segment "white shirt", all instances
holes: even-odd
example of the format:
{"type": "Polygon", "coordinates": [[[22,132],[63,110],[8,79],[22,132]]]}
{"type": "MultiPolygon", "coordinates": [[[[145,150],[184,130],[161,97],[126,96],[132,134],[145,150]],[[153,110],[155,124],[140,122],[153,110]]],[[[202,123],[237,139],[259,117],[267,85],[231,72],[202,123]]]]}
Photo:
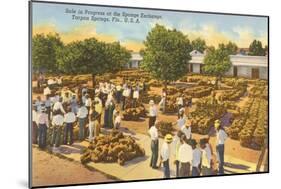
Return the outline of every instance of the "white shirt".
{"type": "Polygon", "coordinates": [[[62,113],[65,113],[65,111],[63,107],[61,102],[57,101],[59,102],[55,102],[53,108],[54,112],[56,110],[61,110],[62,113]]]}
{"type": "Polygon", "coordinates": [[[183,144],[179,147],[179,152],[178,152],[179,157],[178,157],[180,162],[183,163],[192,163],[193,153],[192,147],[189,145],[185,143],[183,144]]]}
{"type": "Polygon", "coordinates": [[[183,126],[184,128],[186,121],[186,120],[185,116],[181,117],[177,120],[177,123],[180,129],[182,129],[183,126]]]}
{"type": "Polygon", "coordinates": [[[201,162],[201,157],[202,153],[199,148],[195,148],[193,151],[192,166],[194,167],[198,167],[201,162]]]}
{"type": "Polygon", "coordinates": [[[154,126],[152,126],[149,130],[148,132],[151,138],[151,140],[158,140],[158,129],[154,126]]]}
{"type": "Polygon", "coordinates": [[[211,156],[212,158],[211,150],[209,144],[206,144],[206,145],[205,149],[202,149],[202,166],[204,166],[208,168],[212,167],[211,166],[211,156]]]}
{"type": "Polygon", "coordinates": [[[43,113],[39,113],[38,116],[38,124],[46,124],[48,126],[49,123],[48,118],[48,114],[41,112],[43,113]]]}
{"type": "Polygon", "coordinates": [[[85,105],[86,107],[90,107],[91,105],[91,98],[87,98],[85,101],[85,105]]]}
{"type": "Polygon", "coordinates": [[[50,79],[47,81],[48,85],[51,85],[55,84],[55,81],[52,79],[50,79]]]}
{"type": "Polygon", "coordinates": [[[161,149],[161,156],[163,161],[164,161],[168,160],[170,156],[170,152],[169,145],[168,143],[164,142],[161,149]]]}
{"type": "Polygon", "coordinates": [[[62,126],[64,121],[64,117],[62,115],[58,114],[59,115],[55,115],[52,120],[52,124],[58,126],[62,126]]]}
{"type": "Polygon", "coordinates": [[[138,99],[139,97],[139,91],[137,90],[136,89],[133,93],[133,97],[134,99],[138,99]]]}
{"type": "Polygon", "coordinates": [[[225,131],[221,129],[217,132],[217,145],[222,144],[224,144],[226,139],[227,139],[228,136],[227,135],[225,131]]]}
{"type": "Polygon", "coordinates": [[[190,125],[187,129],[186,126],[182,126],[181,129],[181,130],[185,135],[187,139],[190,139],[191,137],[191,129],[190,125]]]}
{"type": "Polygon", "coordinates": [[[149,108],[149,116],[153,117],[157,116],[157,109],[155,105],[151,106],[149,108]]]}
{"type": "Polygon", "coordinates": [[[65,114],[64,117],[64,122],[67,123],[72,123],[76,121],[76,118],[74,113],[73,112],[69,112],[65,114]]]}
{"type": "Polygon", "coordinates": [[[115,124],[119,123],[120,125],[121,121],[121,116],[119,115],[117,116],[116,116],[115,120],[115,124]]]}
{"type": "Polygon", "coordinates": [[[46,96],[51,94],[51,89],[50,91],[49,87],[45,87],[47,88],[44,88],[43,94],[46,96]]]}
{"type": "Polygon", "coordinates": [[[88,109],[84,106],[80,107],[78,110],[77,117],[80,118],[86,118],[88,114],[88,109]]]}
{"type": "Polygon", "coordinates": [[[38,125],[38,114],[34,109],[32,112],[32,121],[36,122],[38,125]]]}

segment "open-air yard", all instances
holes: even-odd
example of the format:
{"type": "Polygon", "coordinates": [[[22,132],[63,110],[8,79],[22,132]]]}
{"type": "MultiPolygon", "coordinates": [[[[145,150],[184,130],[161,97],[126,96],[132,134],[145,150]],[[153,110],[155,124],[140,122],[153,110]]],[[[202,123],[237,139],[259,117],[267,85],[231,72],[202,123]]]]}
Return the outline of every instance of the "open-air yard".
{"type": "MultiPolygon", "coordinates": [[[[192,106],[186,107],[185,111],[187,118],[191,121],[192,133],[192,137],[198,141],[202,138],[210,136],[210,143],[214,151],[214,159],[216,159],[215,151],[216,139],[213,124],[216,119],[220,119],[229,137],[225,144],[225,156],[228,161],[224,166],[231,165],[238,170],[226,171],[226,174],[254,172],[258,163],[262,164],[260,171],[264,171],[265,161],[266,156],[261,158],[262,151],[267,149],[267,116],[268,109],[267,102],[267,82],[263,80],[255,80],[232,78],[223,78],[217,90],[213,84],[214,77],[199,75],[188,75],[175,82],[168,84],[167,93],[167,105],[165,114],[158,110],[157,120],[165,122],[172,123],[171,129],[166,132],[175,135],[179,129],[176,123],[178,118],[177,115],[176,98],[183,95],[185,100],[192,100],[192,106]]],[[[99,171],[113,176],[122,180],[127,179],[131,180],[144,178],[148,179],[151,177],[144,177],[135,169],[131,172],[131,166],[139,166],[148,171],[151,171],[148,166],[151,153],[148,131],[148,117],[144,115],[140,115],[137,120],[122,120],[120,131],[127,136],[132,136],[135,140],[145,151],[145,156],[125,162],[125,166],[105,162],[97,163],[87,161],[88,166],[91,166],[99,171]],[[134,175],[132,178],[125,175],[134,175]]],[[[139,104],[143,104],[146,111],[148,110],[148,102],[152,99],[157,103],[161,100],[162,83],[153,79],[145,72],[134,70],[130,70],[112,74],[108,74],[101,77],[96,77],[96,82],[110,82],[115,85],[121,84],[124,80],[133,86],[137,83],[146,83],[146,92],[141,91],[140,94],[139,104]]],[[[92,173],[81,165],[77,164],[85,151],[81,149],[73,155],[57,152],[62,155],[74,160],[71,165],[83,170],[83,177],[81,171],[69,171],[74,178],[71,183],[96,182],[110,181],[110,179],[95,171],[92,173]],[[96,176],[91,177],[92,174],[96,176]]],[[[34,178],[36,182],[43,184],[50,177],[39,176],[42,164],[46,159],[50,164],[48,169],[55,168],[56,165],[52,166],[52,162],[59,161],[65,161],[66,165],[68,160],[57,160],[57,157],[51,156],[45,152],[33,148],[34,164],[34,178]],[[39,158],[45,158],[45,160],[39,158]]],[[[78,76],[62,76],[62,86],[56,88],[52,90],[62,91],[66,89],[75,92],[76,87],[80,85],[89,88],[91,95],[91,75],[80,75],[78,76]]],[[[160,169],[153,172],[151,178],[163,178],[160,169]]],[[[34,84],[33,97],[34,101],[38,95],[44,97],[41,91],[36,91],[36,87],[34,84]]],[[[68,180],[55,180],[56,184],[60,183],[70,183],[68,180]]],[[[101,135],[106,135],[110,130],[102,128],[101,135]]],[[[78,129],[76,125],[74,136],[78,136],[78,129]]],[[[127,109],[121,111],[121,115],[128,113],[127,109]]],[[[84,149],[88,147],[89,143],[83,143],[84,149]]],[[[100,124],[103,125],[104,110],[100,124]]],[[[45,76],[48,78],[53,76],[45,76]]]]}

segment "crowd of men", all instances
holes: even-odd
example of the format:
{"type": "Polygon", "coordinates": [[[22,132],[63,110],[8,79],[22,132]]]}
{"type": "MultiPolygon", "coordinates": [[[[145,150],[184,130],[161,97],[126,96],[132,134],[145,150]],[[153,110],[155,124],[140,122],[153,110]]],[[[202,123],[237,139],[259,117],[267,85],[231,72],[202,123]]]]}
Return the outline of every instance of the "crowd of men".
{"type": "MultiPolygon", "coordinates": [[[[99,82],[92,92],[85,86],[76,87],[73,91],[63,86],[61,77],[48,79],[47,82],[42,75],[39,81],[38,87],[43,89],[43,99],[40,94],[33,102],[32,123],[32,142],[40,147],[38,148],[45,149],[49,144],[55,152],[61,144],[68,145],[72,145],[74,141],[73,129],[76,122],[79,128],[79,133],[78,138],[81,142],[87,138],[91,142],[95,136],[99,136],[101,125],[101,121],[103,118],[103,128],[116,129],[120,128],[122,112],[129,102],[135,108],[141,94],[146,90],[145,84],[140,85],[138,82],[133,86],[125,82],[121,85],[115,85],[109,82],[99,82]],[[51,128],[50,141],[47,142],[47,130],[51,128]]],[[[151,158],[150,165],[153,169],[157,169],[163,164],[164,178],[170,178],[170,164],[169,160],[174,156],[175,161],[173,162],[176,168],[176,177],[182,177],[206,175],[210,175],[214,174],[214,164],[216,163],[212,157],[213,151],[208,138],[203,138],[198,141],[192,138],[191,128],[191,124],[188,119],[183,96],[177,97],[178,115],[178,121],[175,123],[178,127],[178,133],[174,136],[167,134],[165,138],[160,150],[159,145],[159,133],[158,108],[165,113],[166,92],[163,88],[160,102],[157,107],[153,100],[149,100],[148,118],[149,116],[148,131],[151,138],[151,149],[152,153],[151,158]],[[174,154],[170,154],[173,150],[174,154]]],[[[217,136],[216,148],[218,164],[218,174],[224,174],[224,145],[227,135],[220,123],[217,119],[214,124],[217,136]]]]}
{"type": "Polygon", "coordinates": [[[151,150],[152,154],[151,157],[150,166],[154,169],[158,169],[163,163],[164,178],[170,178],[170,164],[169,160],[174,156],[174,163],[176,170],[176,177],[203,176],[218,174],[224,174],[224,145],[227,138],[227,135],[223,127],[220,122],[220,120],[216,120],[214,124],[217,139],[216,142],[216,152],[218,164],[218,170],[215,170],[215,164],[217,163],[213,157],[213,150],[211,145],[209,142],[210,137],[202,138],[198,141],[192,138],[191,128],[191,124],[181,109],[179,119],[177,120],[177,124],[179,128],[177,133],[174,137],[170,134],[167,134],[164,139],[161,149],[159,149],[159,143],[158,132],[160,125],[160,121],[156,120],[154,124],[150,128],[148,132],[151,138],[151,150]],[[160,158],[160,163],[158,167],[158,155],[160,158]]]}

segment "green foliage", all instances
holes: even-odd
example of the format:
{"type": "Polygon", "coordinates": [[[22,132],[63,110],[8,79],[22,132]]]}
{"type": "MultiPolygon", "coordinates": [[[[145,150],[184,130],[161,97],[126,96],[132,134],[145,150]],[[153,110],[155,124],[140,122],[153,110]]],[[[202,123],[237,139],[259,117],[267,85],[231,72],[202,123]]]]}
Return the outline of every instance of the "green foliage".
{"type": "Polygon", "coordinates": [[[192,50],[196,50],[202,53],[204,53],[205,49],[207,48],[205,40],[201,39],[202,38],[198,38],[194,40],[193,40],[191,44],[192,44],[192,50]]]}
{"type": "Polygon", "coordinates": [[[231,65],[231,63],[229,55],[229,51],[225,48],[224,49],[224,45],[219,45],[219,48],[217,49],[210,49],[204,58],[204,65],[203,69],[205,73],[219,77],[221,76],[230,69],[231,65]]]}
{"type": "Polygon", "coordinates": [[[170,81],[174,81],[180,78],[186,74],[188,67],[188,63],[191,58],[189,54],[192,49],[190,42],[187,37],[181,31],[167,29],[163,26],[157,24],[148,34],[144,42],[145,48],[142,52],[143,56],[143,61],[141,67],[145,70],[151,73],[151,75],[155,78],[166,82],[170,81]]]}
{"type": "Polygon", "coordinates": [[[67,44],[64,49],[62,49],[58,60],[60,69],[66,73],[75,74],[89,74],[96,75],[101,74],[105,72],[112,72],[117,71],[123,67],[129,60],[131,56],[129,51],[122,47],[119,42],[109,43],[99,42],[94,38],[90,38],[82,41],[78,41],[67,44]]]}
{"type": "Polygon", "coordinates": [[[265,54],[265,50],[262,46],[262,42],[257,40],[255,40],[250,44],[249,49],[249,55],[254,56],[264,56],[265,54]]]}
{"type": "Polygon", "coordinates": [[[58,63],[57,61],[58,55],[60,51],[64,46],[58,34],[50,34],[46,35],[42,34],[36,34],[32,39],[32,61],[33,69],[34,71],[45,70],[48,72],[53,73],[57,73],[58,71],[58,63]]]}
{"type": "Polygon", "coordinates": [[[219,49],[225,50],[229,55],[235,55],[237,52],[238,48],[236,44],[230,41],[229,42],[229,43],[225,45],[226,44],[219,44],[219,49]]]}

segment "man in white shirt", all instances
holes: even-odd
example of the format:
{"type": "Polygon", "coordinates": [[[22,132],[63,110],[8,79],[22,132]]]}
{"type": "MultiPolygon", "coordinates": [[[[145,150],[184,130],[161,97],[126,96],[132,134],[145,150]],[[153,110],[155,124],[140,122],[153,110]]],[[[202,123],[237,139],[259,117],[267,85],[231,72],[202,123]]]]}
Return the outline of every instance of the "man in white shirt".
{"type": "Polygon", "coordinates": [[[185,125],[181,127],[181,130],[185,135],[188,141],[189,140],[191,139],[191,125],[190,121],[186,121],[185,125]]]}
{"type": "Polygon", "coordinates": [[[202,164],[201,162],[202,167],[201,171],[203,176],[210,175],[212,174],[212,169],[211,165],[212,157],[212,153],[210,145],[208,142],[208,139],[204,138],[202,139],[200,139],[200,146],[202,154],[202,164]]]}
{"type": "Polygon", "coordinates": [[[62,97],[59,97],[59,101],[55,102],[53,107],[53,111],[58,111],[58,110],[62,112],[64,115],[65,113],[65,111],[63,107],[62,102],[63,101],[62,97]]]}
{"type": "Polygon", "coordinates": [[[193,152],[192,148],[188,143],[188,141],[185,135],[182,135],[181,137],[181,141],[182,145],[179,148],[179,153],[180,171],[180,177],[186,177],[190,175],[190,168],[192,161],[193,156],[193,152]]]}
{"type": "Polygon", "coordinates": [[[115,114],[114,127],[115,129],[119,129],[121,125],[121,117],[120,112],[118,109],[115,114]]]}
{"type": "Polygon", "coordinates": [[[48,115],[46,112],[46,108],[44,106],[41,108],[41,112],[39,112],[38,117],[38,140],[39,148],[44,149],[46,147],[47,133],[47,128],[49,124],[48,115]]]}
{"type": "Polygon", "coordinates": [[[193,151],[192,165],[192,169],[191,174],[193,176],[200,176],[200,170],[199,165],[200,167],[202,153],[200,149],[197,147],[197,143],[195,139],[193,139],[191,140],[191,144],[193,151]]]}
{"type": "Polygon", "coordinates": [[[60,146],[61,142],[60,140],[61,136],[61,132],[64,121],[64,118],[62,114],[59,110],[57,110],[53,112],[53,116],[52,123],[53,127],[52,140],[51,144],[55,146],[55,148],[60,146]]]}
{"type": "Polygon", "coordinates": [[[224,154],[225,142],[227,138],[228,137],[226,133],[221,125],[220,121],[218,120],[216,120],[214,126],[215,126],[217,138],[216,145],[217,159],[218,157],[219,167],[218,174],[224,174],[224,154]]]}
{"type": "Polygon", "coordinates": [[[181,128],[184,127],[186,123],[186,117],[182,111],[180,114],[179,120],[178,118],[177,123],[177,124],[179,128],[179,129],[183,129],[181,128]]]}
{"type": "Polygon", "coordinates": [[[71,111],[71,107],[69,107],[67,112],[64,116],[64,121],[66,124],[64,131],[64,142],[62,142],[66,145],[67,145],[69,141],[69,145],[72,145],[73,143],[73,125],[76,120],[76,116],[75,116],[74,112],[71,111]],[[69,139],[68,141],[68,137],[69,135],[69,139]]]}
{"type": "Polygon", "coordinates": [[[136,107],[138,99],[139,99],[139,89],[136,88],[138,87],[135,87],[133,93],[133,107],[136,107]]]}
{"type": "Polygon", "coordinates": [[[164,178],[170,178],[170,168],[169,164],[170,154],[170,146],[169,146],[173,140],[173,138],[171,134],[167,134],[164,139],[164,142],[163,142],[160,155],[161,161],[163,163],[164,171],[164,178]]]}
{"type": "Polygon", "coordinates": [[[50,95],[51,93],[51,91],[49,87],[48,86],[44,88],[43,92],[44,96],[50,95]]]}
{"type": "Polygon", "coordinates": [[[152,153],[151,157],[150,166],[151,167],[154,169],[157,169],[158,167],[157,168],[158,153],[159,146],[158,133],[159,122],[155,122],[155,124],[150,128],[148,132],[151,138],[151,149],[152,153]]]}
{"type": "Polygon", "coordinates": [[[178,96],[180,97],[177,97],[176,101],[178,109],[178,118],[180,116],[180,112],[181,108],[183,108],[184,107],[183,96],[178,96]]]}
{"type": "Polygon", "coordinates": [[[157,114],[157,109],[156,105],[155,105],[153,100],[150,100],[149,103],[150,107],[149,105],[149,128],[154,125],[156,120],[157,114]]]}
{"type": "Polygon", "coordinates": [[[84,140],[85,136],[85,127],[87,119],[88,114],[88,110],[87,109],[84,105],[85,104],[79,103],[80,107],[79,107],[77,115],[79,124],[79,140],[82,141],[84,140]]]}

